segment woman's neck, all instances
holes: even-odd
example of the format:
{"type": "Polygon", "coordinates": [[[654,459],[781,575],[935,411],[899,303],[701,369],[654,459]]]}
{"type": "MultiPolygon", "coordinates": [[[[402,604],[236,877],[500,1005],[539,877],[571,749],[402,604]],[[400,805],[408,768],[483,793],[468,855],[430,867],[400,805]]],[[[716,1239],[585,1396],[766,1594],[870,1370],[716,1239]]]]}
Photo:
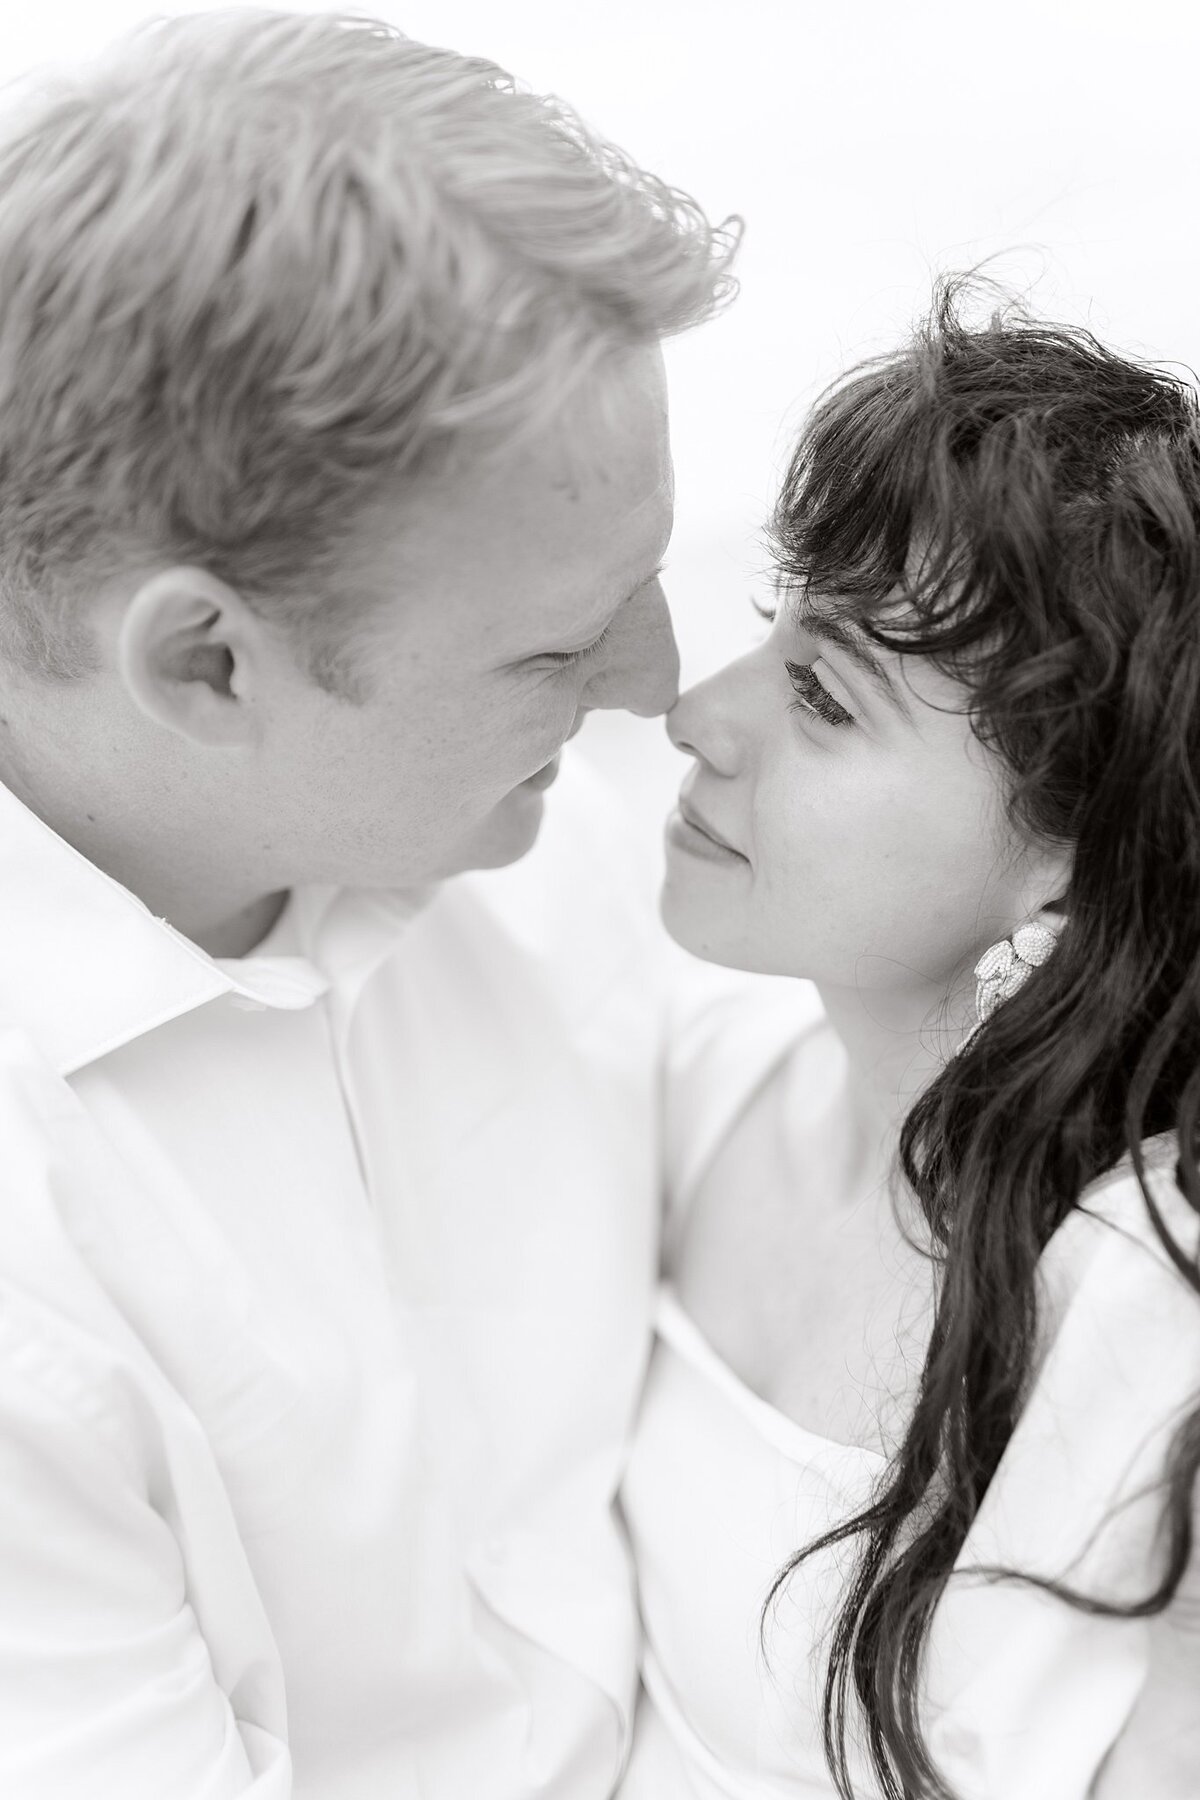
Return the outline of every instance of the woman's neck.
{"type": "Polygon", "coordinates": [[[847,1097],[861,1141],[878,1144],[881,1156],[890,1163],[895,1151],[902,1122],[921,1092],[926,1088],[961,1043],[973,1021],[972,996],[966,991],[949,993],[931,983],[917,983],[901,987],[865,990],[818,984],[825,1013],[847,1053],[847,1097]]]}

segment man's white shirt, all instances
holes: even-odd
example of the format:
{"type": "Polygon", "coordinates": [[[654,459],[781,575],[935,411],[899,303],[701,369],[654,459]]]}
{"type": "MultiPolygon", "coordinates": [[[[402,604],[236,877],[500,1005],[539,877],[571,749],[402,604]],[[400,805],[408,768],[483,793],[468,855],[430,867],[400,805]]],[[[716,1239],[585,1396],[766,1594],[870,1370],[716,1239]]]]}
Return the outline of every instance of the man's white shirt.
{"type": "Polygon", "coordinates": [[[612,1509],[645,1361],[656,1258],[658,985],[655,927],[628,872],[606,796],[568,758],[536,850],[513,869],[455,878],[427,896],[300,890],[266,943],[240,961],[210,960],[0,791],[0,1794],[14,1800],[605,1800],[627,1750],[637,1666],[636,1610],[628,1554],[612,1509]]]}

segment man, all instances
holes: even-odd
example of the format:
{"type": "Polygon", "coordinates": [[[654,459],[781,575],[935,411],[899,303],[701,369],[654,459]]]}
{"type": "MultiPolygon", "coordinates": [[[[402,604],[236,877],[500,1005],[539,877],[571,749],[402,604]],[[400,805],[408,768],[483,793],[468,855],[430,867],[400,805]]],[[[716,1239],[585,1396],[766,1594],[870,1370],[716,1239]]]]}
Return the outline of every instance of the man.
{"type": "Polygon", "coordinates": [[[528,862],[563,744],[597,706],[659,714],[675,698],[676,654],[658,576],[672,512],[659,339],[709,314],[728,289],[731,235],[488,65],[406,42],[385,26],[241,13],[165,23],[11,119],[0,143],[0,872],[4,925],[0,978],[0,1793],[27,1800],[269,1800],[603,1800],[620,1776],[636,1675],[635,1603],[612,1500],[642,1368],[654,1258],[654,1001],[646,927],[624,891],[617,836],[581,775],[565,773],[542,844],[528,862]]]}

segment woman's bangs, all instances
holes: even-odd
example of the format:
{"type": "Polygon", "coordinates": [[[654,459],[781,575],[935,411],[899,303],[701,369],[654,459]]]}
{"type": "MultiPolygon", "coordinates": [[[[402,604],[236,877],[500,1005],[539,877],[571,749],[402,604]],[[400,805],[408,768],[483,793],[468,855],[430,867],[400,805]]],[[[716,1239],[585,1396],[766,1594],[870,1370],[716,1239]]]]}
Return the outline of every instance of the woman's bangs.
{"type": "Polygon", "coordinates": [[[907,371],[893,363],[870,371],[825,397],[811,417],[792,458],[768,532],[783,590],[820,596],[822,606],[849,617],[883,647],[902,653],[938,655],[975,641],[983,629],[976,620],[979,584],[955,521],[961,498],[952,465],[938,454],[937,431],[930,400],[901,379],[907,371]]]}

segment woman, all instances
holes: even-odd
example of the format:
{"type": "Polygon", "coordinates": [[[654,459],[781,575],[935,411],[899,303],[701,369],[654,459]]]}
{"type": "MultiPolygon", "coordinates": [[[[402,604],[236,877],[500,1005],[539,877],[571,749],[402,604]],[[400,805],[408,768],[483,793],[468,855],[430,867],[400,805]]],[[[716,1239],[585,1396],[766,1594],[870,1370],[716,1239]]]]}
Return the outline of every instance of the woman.
{"type": "Polygon", "coordinates": [[[623,1800],[957,1795],[962,1800],[1178,1800],[1200,1794],[1200,1594],[1189,1521],[1200,1443],[1200,1169],[1200,424],[1185,383],[1113,356],[1088,336],[1003,313],[971,330],[948,283],[929,323],[902,352],[857,369],[820,402],[793,456],[773,523],[779,601],[767,641],[678,702],[670,735],[695,760],[669,828],[664,918],[677,942],[706,961],[803,981],[699,1008],[675,1038],[670,1133],[671,1211],[657,1344],[623,1500],[641,1571],[647,1644],[643,1700],[623,1800]]]}

